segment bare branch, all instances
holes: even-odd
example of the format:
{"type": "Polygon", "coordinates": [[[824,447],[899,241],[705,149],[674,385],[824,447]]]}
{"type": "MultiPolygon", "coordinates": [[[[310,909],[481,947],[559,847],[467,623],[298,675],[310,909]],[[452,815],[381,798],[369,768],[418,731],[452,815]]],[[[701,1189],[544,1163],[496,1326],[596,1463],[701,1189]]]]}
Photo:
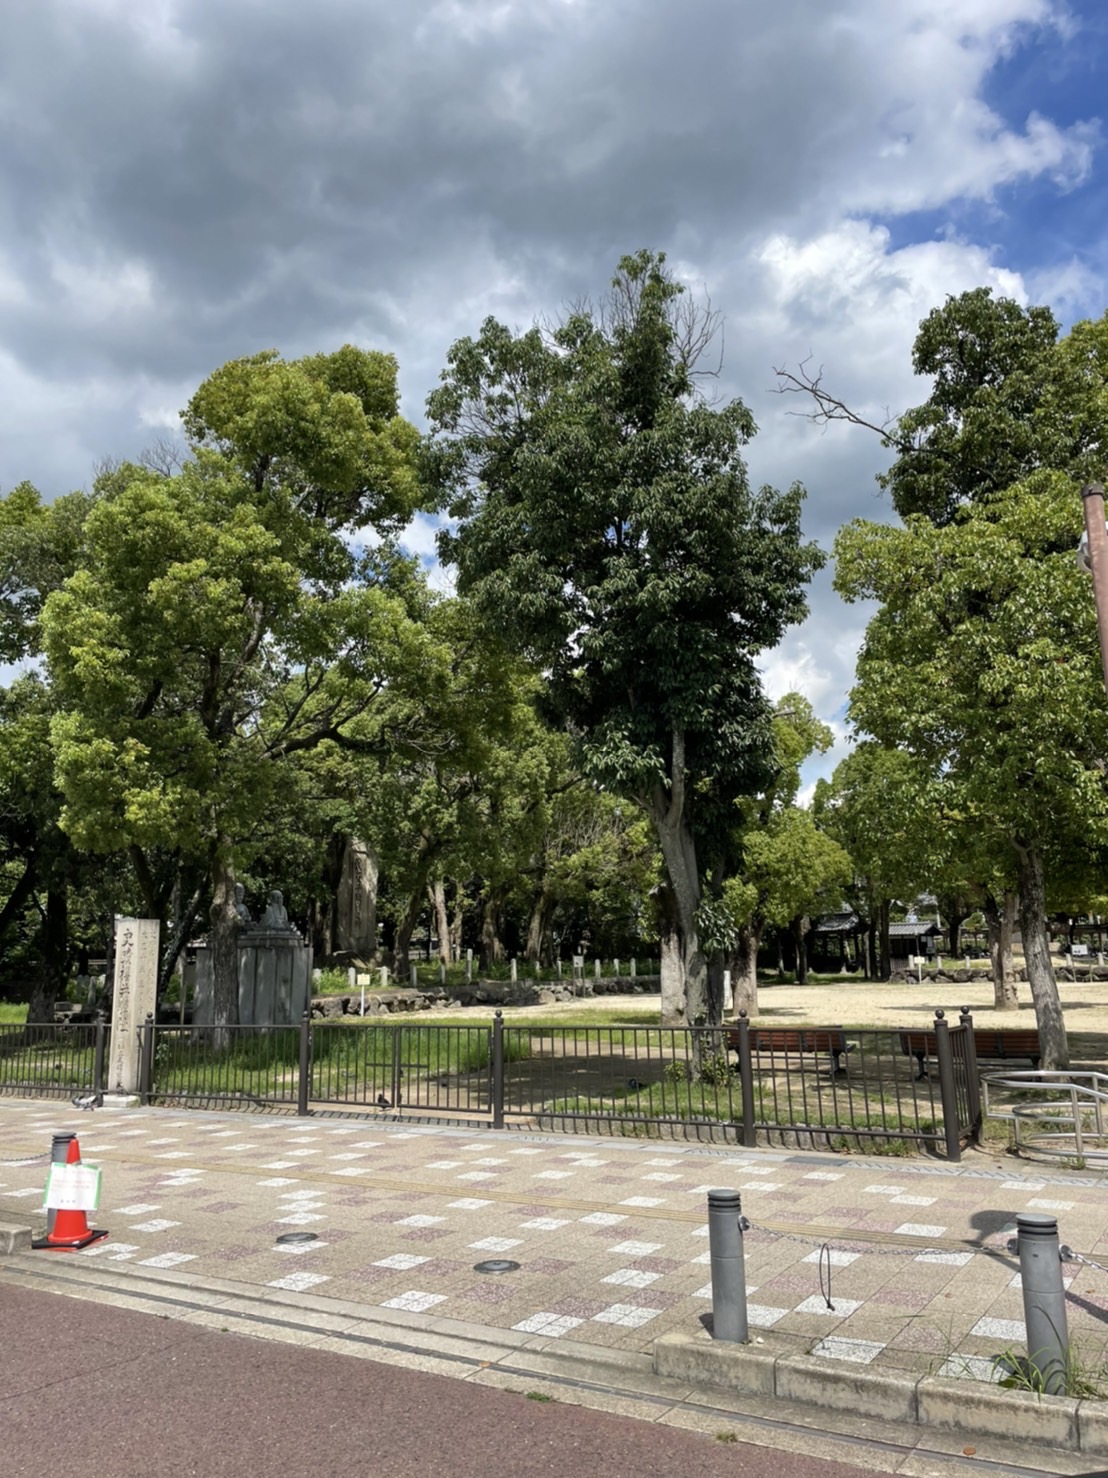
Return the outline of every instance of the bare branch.
{"type": "Polygon", "coordinates": [[[886,444],[904,456],[919,450],[916,443],[898,433],[899,417],[887,414],[884,422],[879,424],[866,418],[850,408],[843,400],[827,391],[823,385],[823,367],[815,374],[809,373],[810,358],[801,362],[796,373],[774,367],[774,373],[779,381],[776,394],[806,394],[815,404],[815,409],[809,412],[789,412],[789,414],[801,415],[818,425],[826,425],[834,421],[841,421],[867,429],[880,436],[886,444]]]}

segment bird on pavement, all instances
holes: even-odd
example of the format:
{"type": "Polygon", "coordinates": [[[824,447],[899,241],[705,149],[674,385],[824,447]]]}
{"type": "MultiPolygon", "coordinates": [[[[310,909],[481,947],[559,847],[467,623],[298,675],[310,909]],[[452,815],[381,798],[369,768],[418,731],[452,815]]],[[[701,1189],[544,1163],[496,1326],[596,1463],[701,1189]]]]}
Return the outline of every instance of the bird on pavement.
{"type": "Polygon", "coordinates": [[[90,1111],[103,1105],[103,1095],[98,1093],[94,1093],[83,1096],[79,1095],[72,1098],[72,1105],[80,1109],[90,1111]]]}
{"type": "Polygon", "coordinates": [[[379,1108],[384,1109],[388,1109],[392,1107],[391,1101],[382,1093],[380,1093],[377,1098],[376,1103],[379,1108]]]}

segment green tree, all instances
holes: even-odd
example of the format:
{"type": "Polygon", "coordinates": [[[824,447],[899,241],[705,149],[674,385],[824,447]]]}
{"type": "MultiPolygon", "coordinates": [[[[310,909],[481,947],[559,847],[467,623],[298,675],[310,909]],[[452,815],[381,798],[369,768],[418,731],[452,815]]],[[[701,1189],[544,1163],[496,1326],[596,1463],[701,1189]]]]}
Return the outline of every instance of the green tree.
{"type": "Polygon", "coordinates": [[[409,515],[418,495],[415,430],[398,416],[392,357],[349,349],[287,363],[270,354],[230,363],[202,385],[184,415],[194,452],[177,477],[126,464],[104,477],[85,525],[82,565],[46,602],[41,617],[51,676],[62,707],[51,726],[58,782],[66,800],[61,824],[78,844],[97,851],[174,845],[203,861],[212,886],[211,931],[217,1035],[237,1017],[237,971],[234,896],[236,848],[280,785],[289,758],[327,741],[356,748],[384,742],[373,724],[373,702],[383,691],[437,669],[437,646],[408,611],[410,571],[387,553],[359,559],[350,550],[350,535],[369,524],[387,536],[409,515]]]}
{"type": "Polygon", "coordinates": [[[899,745],[955,789],[962,814],[1003,837],[1017,878],[1023,944],[1047,1067],[1064,1066],[1068,1060],[1064,1025],[1045,932],[1047,859],[1079,838],[1101,845],[1108,836],[1108,802],[1102,757],[1108,750],[1108,710],[1102,690],[1096,630],[1089,591],[1072,558],[1083,515],[1074,485],[1065,474],[1041,472],[969,509],[957,523],[942,528],[915,516],[901,529],[856,522],[841,532],[836,544],[836,586],[846,598],[879,600],[860,655],[850,711],[856,725],[888,746],[899,745]]]}
{"type": "Polygon", "coordinates": [[[721,883],[733,800],[764,783],[771,761],[771,719],[754,660],[805,612],[803,588],[822,557],[800,534],[801,490],[750,489],[741,452],[756,427],[741,401],[714,408],[696,393],[697,358],[713,333],[711,319],[692,310],[659,256],[643,252],[622,260],[608,297],[598,309],[579,308],[549,332],[536,327],[518,336],[490,318],[478,336],[453,345],[441,387],[430,396],[431,468],[460,526],[443,541],[443,555],[457,566],[459,587],[548,678],[550,710],[579,740],[584,772],[606,788],[635,800],[656,828],[670,886],[675,947],[670,953],[688,1021],[720,1020],[722,990],[712,989],[698,922],[705,875],[721,883]]]}

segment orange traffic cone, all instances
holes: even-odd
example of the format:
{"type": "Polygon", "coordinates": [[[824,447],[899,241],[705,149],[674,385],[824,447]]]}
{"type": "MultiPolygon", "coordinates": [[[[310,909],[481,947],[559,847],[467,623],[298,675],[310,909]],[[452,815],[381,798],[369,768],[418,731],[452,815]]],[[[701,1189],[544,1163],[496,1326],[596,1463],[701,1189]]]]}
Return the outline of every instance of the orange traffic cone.
{"type": "MultiPolygon", "coordinates": [[[[107,1236],[107,1229],[90,1229],[84,1209],[57,1208],[53,1225],[44,1237],[32,1241],[32,1248],[42,1250],[78,1250],[107,1236]]],[[[75,1134],[69,1142],[65,1164],[81,1164],[79,1143],[75,1134]]]]}

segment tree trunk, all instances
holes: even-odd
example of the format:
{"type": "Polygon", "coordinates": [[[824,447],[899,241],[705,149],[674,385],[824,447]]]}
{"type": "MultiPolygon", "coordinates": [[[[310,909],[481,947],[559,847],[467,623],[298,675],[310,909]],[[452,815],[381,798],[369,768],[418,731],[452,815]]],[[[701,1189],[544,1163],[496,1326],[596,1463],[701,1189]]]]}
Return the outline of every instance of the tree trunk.
{"type": "Polygon", "coordinates": [[[877,927],[876,920],[872,918],[868,924],[865,937],[866,952],[865,967],[866,980],[875,980],[877,976],[877,927]]]}
{"type": "Polygon", "coordinates": [[[1018,1007],[1017,989],[1014,971],[1012,947],[1012,934],[1017,908],[1017,900],[1013,891],[1005,891],[1000,901],[991,893],[986,892],[983,902],[988,931],[988,943],[994,989],[994,1010],[1012,1010],[1018,1007]]]}
{"type": "Polygon", "coordinates": [[[394,971],[397,985],[407,985],[410,968],[410,948],[412,935],[424,906],[425,885],[421,883],[411,895],[397,922],[394,944],[394,971]]]}
{"type": "Polygon", "coordinates": [[[777,973],[779,983],[785,983],[785,965],[782,936],[780,930],[775,930],[775,939],[777,959],[777,973]]]}
{"type": "Polygon", "coordinates": [[[230,1046],[231,1034],[227,1029],[238,1022],[238,943],[239,923],[234,890],[235,878],[231,863],[230,839],[221,837],[212,849],[210,868],[212,899],[209,912],[210,921],[209,940],[213,988],[213,1018],[212,1045],[219,1052],[230,1046]]]}
{"type": "Polygon", "coordinates": [[[732,982],[734,1014],[737,1019],[741,1011],[745,1011],[749,1019],[753,1019],[757,1012],[757,960],[761,939],[761,926],[756,924],[740,927],[738,942],[732,958],[732,982]]]}
{"type": "Polygon", "coordinates": [[[24,871],[0,912],[0,941],[5,936],[8,930],[20,915],[33,896],[35,881],[35,860],[33,856],[26,864],[24,871]]]}
{"type": "Polygon", "coordinates": [[[46,989],[49,996],[55,999],[64,998],[67,982],[68,929],[68,894],[65,882],[61,881],[48,890],[44,927],[44,968],[46,989]]]}
{"type": "Polygon", "coordinates": [[[1041,855],[1036,845],[1016,843],[1020,924],[1028,978],[1035,1010],[1042,1053],[1041,1066],[1045,1069],[1061,1069],[1069,1066],[1068,1042],[1057,984],[1050,956],[1045,914],[1045,889],[1041,855]]]}
{"type": "Polygon", "coordinates": [[[892,972],[889,927],[890,899],[883,899],[880,904],[878,912],[879,950],[878,978],[883,981],[889,981],[892,972]]]}
{"type": "Polygon", "coordinates": [[[451,962],[450,924],[446,901],[445,882],[441,878],[428,885],[427,891],[433,914],[435,930],[438,941],[438,952],[440,961],[448,967],[451,962]]]}
{"type": "Polygon", "coordinates": [[[686,1024],[685,1005],[684,973],[682,967],[679,937],[675,929],[663,931],[660,937],[660,964],[661,1020],[663,1025],[682,1026],[686,1024]]]}
{"type": "MultiPolygon", "coordinates": [[[[697,918],[701,894],[694,838],[686,819],[684,806],[685,768],[684,764],[685,738],[683,730],[674,729],[672,737],[671,786],[668,793],[659,785],[652,798],[651,812],[659,840],[672,893],[681,971],[684,976],[684,1018],[688,1025],[720,1025],[720,1018],[711,1019],[716,1000],[709,991],[708,962],[699,945],[697,918]]],[[[722,1006],[722,993],[717,1003],[722,1006]]]]}
{"type": "Polygon", "coordinates": [[[449,937],[449,945],[451,958],[450,962],[458,962],[462,956],[462,949],[464,914],[464,888],[455,880],[455,888],[454,907],[450,918],[449,937]]]}
{"type": "Polygon", "coordinates": [[[543,957],[543,949],[546,937],[548,920],[553,900],[544,887],[537,897],[532,908],[528,926],[525,954],[527,959],[534,963],[540,963],[543,957]]]}
{"type": "Polygon", "coordinates": [[[491,891],[484,902],[482,919],[481,959],[483,968],[489,969],[504,958],[503,946],[498,932],[499,918],[499,900],[491,891]]]}
{"type": "Polygon", "coordinates": [[[167,989],[181,951],[193,928],[202,903],[205,882],[201,878],[191,895],[180,907],[173,929],[168,932],[158,978],[157,992],[159,996],[167,989]]]}
{"type": "Polygon", "coordinates": [[[795,917],[790,926],[792,933],[796,955],[796,981],[798,985],[808,985],[808,969],[807,936],[810,926],[810,920],[807,914],[795,917]]]}

